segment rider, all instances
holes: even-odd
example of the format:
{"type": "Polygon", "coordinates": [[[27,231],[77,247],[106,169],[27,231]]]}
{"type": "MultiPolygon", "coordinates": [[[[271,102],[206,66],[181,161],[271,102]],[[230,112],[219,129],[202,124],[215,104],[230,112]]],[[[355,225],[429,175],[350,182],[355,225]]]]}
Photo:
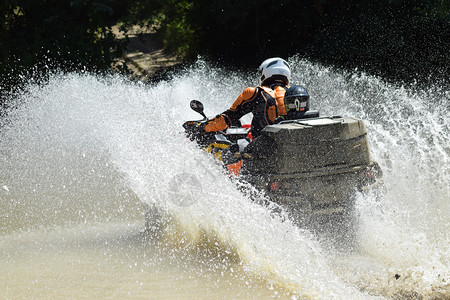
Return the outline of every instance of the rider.
{"type": "Polygon", "coordinates": [[[204,130],[208,132],[212,132],[224,130],[231,126],[240,126],[239,119],[245,115],[251,112],[253,113],[253,119],[251,125],[251,130],[253,138],[257,137],[262,129],[267,125],[273,124],[278,115],[286,115],[284,103],[284,96],[290,80],[291,75],[290,68],[287,62],[281,58],[277,57],[265,60],[259,67],[260,75],[260,85],[256,87],[248,87],[239,95],[229,109],[212,119],[204,126],[204,130]]]}
{"type": "MultiPolygon", "coordinates": [[[[278,116],[274,123],[276,124],[283,121],[319,117],[319,111],[317,110],[310,111],[310,104],[309,95],[306,89],[298,85],[293,85],[287,89],[284,98],[284,103],[285,113],[278,116]]],[[[259,156],[263,157],[275,152],[275,144],[272,138],[267,135],[263,135],[256,141],[248,145],[239,155],[239,157],[255,158],[259,156]]]]}

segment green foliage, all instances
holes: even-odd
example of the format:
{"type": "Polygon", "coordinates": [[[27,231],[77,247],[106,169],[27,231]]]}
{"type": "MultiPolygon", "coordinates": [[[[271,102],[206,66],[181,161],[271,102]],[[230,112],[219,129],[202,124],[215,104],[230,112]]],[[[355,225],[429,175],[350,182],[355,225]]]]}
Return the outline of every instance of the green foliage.
{"type": "Polygon", "coordinates": [[[439,78],[448,82],[450,70],[450,31],[449,2],[444,0],[381,0],[377,1],[361,0],[247,0],[5,0],[1,0],[0,8],[0,93],[20,84],[20,75],[33,68],[39,72],[54,68],[65,70],[87,69],[100,71],[109,69],[112,61],[122,55],[124,45],[115,39],[110,27],[120,22],[125,33],[129,25],[138,24],[154,28],[167,49],[186,58],[194,58],[200,55],[229,64],[254,67],[267,57],[274,56],[288,57],[292,55],[299,54],[318,61],[345,68],[357,68],[395,80],[411,81],[416,79],[439,78]]]}
{"type": "Polygon", "coordinates": [[[0,80],[2,92],[20,84],[20,74],[28,73],[31,68],[38,72],[53,68],[64,70],[86,69],[91,70],[105,70],[109,68],[113,59],[121,54],[121,50],[111,31],[111,27],[126,9],[128,4],[126,0],[2,0],[0,7],[0,80]]]}
{"type": "Polygon", "coordinates": [[[187,20],[187,18],[193,5],[190,1],[184,0],[180,1],[174,0],[168,0],[168,5],[165,6],[162,12],[163,18],[161,21],[161,29],[164,33],[164,41],[166,48],[170,51],[175,52],[181,55],[184,55],[189,52],[189,48],[193,41],[194,30],[187,20]]]}
{"type": "Polygon", "coordinates": [[[182,49],[187,57],[196,57],[200,54],[230,64],[254,66],[265,58],[272,56],[281,56],[286,57],[297,54],[322,62],[345,68],[356,68],[397,81],[431,80],[438,79],[447,81],[450,65],[450,44],[449,2],[442,0],[423,1],[419,0],[382,0],[378,1],[332,0],[285,0],[275,1],[267,0],[251,1],[229,0],[208,0],[182,1],[166,0],[162,6],[164,16],[162,32],[167,43],[173,49],[182,49]],[[176,9],[176,5],[181,3],[187,9],[176,9]]]}

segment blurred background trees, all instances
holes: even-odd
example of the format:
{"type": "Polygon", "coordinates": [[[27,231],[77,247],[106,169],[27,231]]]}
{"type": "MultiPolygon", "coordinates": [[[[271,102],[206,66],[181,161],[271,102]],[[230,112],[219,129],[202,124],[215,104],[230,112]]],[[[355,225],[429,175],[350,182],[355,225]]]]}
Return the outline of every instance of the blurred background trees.
{"type": "Polygon", "coordinates": [[[448,80],[450,61],[450,2],[442,0],[421,1],[417,0],[380,0],[376,1],[332,0],[286,0],[274,1],[266,0],[250,1],[228,0],[197,0],[189,10],[188,19],[190,25],[193,29],[192,46],[188,48],[188,55],[206,54],[214,59],[221,58],[227,63],[240,64],[250,63],[254,68],[265,58],[273,56],[287,57],[297,54],[319,62],[348,69],[358,69],[396,81],[411,82],[415,80],[448,80]]]}
{"type": "Polygon", "coordinates": [[[130,25],[139,24],[156,28],[158,38],[163,41],[166,49],[179,55],[182,60],[194,59],[199,55],[224,65],[255,69],[263,59],[273,56],[288,57],[297,54],[303,57],[329,65],[352,70],[356,68],[383,77],[388,80],[404,82],[433,82],[438,79],[445,84],[449,84],[450,2],[443,0],[381,0],[377,1],[331,0],[175,0],[1,0],[0,5],[0,85],[3,92],[19,85],[25,74],[32,72],[44,72],[54,68],[64,71],[80,70],[109,71],[114,60],[121,57],[126,47],[123,40],[118,40],[112,33],[112,26],[118,24],[125,36],[130,25]]]}

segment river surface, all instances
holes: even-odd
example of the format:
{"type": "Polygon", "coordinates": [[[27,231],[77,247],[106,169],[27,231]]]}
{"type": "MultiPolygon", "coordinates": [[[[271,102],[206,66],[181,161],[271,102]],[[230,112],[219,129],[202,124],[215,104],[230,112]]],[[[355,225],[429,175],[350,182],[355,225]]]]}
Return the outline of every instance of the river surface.
{"type": "Polygon", "coordinates": [[[372,158],[383,168],[386,191],[384,195],[356,195],[357,233],[349,248],[306,228],[298,228],[288,220],[251,201],[247,194],[239,191],[214,160],[183,138],[181,125],[185,120],[198,119],[199,115],[189,109],[190,99],[199,99],[204,103],[206,115],[212,116],[228,108],[244,87],[257,85],[256,74],[245,74],[215,68],[200,60],[193,66],[169,80],[152,85],[132,82],[119,76],[101,76],[81,73],[53,74],[45,84],[33,79],[21,94],[11,98],[9,115],[0,122],[0,299],[111,299],[304,299],[433,299],[450,298],[450,216],[449,127],[450,93],[438,86],[420,90],[390,85],[376,78],[359,74],[342,73],[293,57],[290,61],[293,71],[292,82],[305,86],[311,95],[312,109],[319,109],[322,115],[352,116],[364,119],[368,130],[372,158]],[[169,217],[169,221],[151,231],[145,230],[145,205],[156,207],[169,217]],[[180,178],[192,178],[192,184],[174,189],[180,178]]]}

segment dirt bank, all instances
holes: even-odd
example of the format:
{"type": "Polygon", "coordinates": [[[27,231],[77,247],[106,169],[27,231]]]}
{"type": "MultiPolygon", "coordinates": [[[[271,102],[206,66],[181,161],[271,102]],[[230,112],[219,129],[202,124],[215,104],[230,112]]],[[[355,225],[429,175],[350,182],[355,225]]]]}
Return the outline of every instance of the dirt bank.
{"type": "MultiPolygon", "coordinates": [[[[121,59],[115,65],[116,68],[126,64],[130,72],[130,76],[139,80],[146,82],[155,79],[160,76],[164,70],[181,65],[181,59],[175,55],[171,54],[164,50],[163,44],[156,39],[156,33],[152,30],[136,26],[128,32],[128,40],[127,49],[121,59]]],[[[113,27],[113,32],[118,39],[125,39],[124,35],[120,33],[117,27],[113,27]]]]}

